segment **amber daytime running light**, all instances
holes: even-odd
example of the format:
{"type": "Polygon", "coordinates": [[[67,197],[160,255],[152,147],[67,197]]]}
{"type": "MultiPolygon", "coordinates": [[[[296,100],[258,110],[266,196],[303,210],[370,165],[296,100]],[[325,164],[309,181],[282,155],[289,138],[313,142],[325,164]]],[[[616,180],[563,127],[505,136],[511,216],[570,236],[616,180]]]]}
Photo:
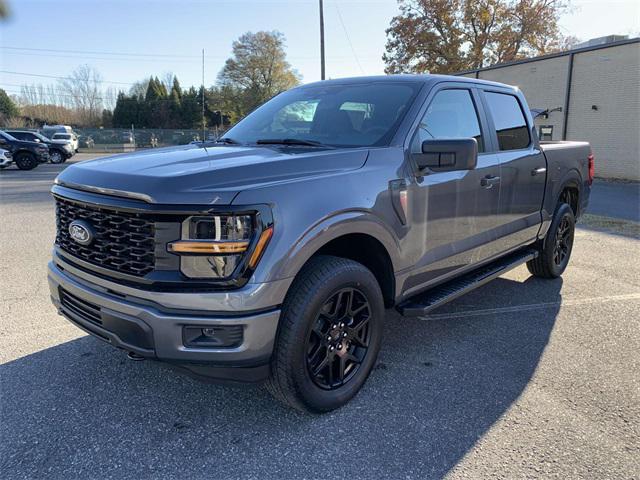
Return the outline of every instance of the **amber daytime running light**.
{"type": "MultiPolygon", "coordinates": [[[[182,239],[168,244],[168,251],[182,255],[181,265],[182,271],[190,277],[215,277],[220,278],[229,276],[240,261],[241,255],[248,252],[255,231],[254,218],[250,215],[221,215],[219,216],[197,216],[191,217],[184,221],[182,227],[182,239]]],[[[273,226],[261,231],[248,260],[248,267],[254,269],[273,234],[273,226]]]]}
{"type": "Polygon", "coordinates": [[[176,253],[207,254],[236,254],[245,252],[248,248],[249,242],[245,241],[224,242],[208,241],[177,241],[169,244],[169,251],[176,253]]]}

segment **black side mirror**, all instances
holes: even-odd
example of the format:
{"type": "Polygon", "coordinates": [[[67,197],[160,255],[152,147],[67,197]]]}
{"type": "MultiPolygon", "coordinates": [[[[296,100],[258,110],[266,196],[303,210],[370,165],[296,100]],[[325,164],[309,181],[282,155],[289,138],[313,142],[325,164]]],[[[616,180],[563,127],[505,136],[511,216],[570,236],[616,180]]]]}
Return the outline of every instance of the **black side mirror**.
{"type": "Polygon", "coordinates": [[[464,138],[462,139],[449,139],[427,140],[422,143],[422,154],[414,154],[415,161],[420,171],[428,168],[437,172],[444,171],[470,170],[475,168],[477,164],[478,147],[477,142],[474,138],[464,138]]]}

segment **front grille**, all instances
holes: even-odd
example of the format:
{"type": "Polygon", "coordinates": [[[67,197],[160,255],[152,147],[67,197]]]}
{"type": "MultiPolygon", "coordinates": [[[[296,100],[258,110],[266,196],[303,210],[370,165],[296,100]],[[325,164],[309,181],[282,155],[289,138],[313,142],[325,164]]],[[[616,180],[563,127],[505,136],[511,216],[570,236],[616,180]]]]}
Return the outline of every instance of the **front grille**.
{"type": "Polygon", "coordinates": [[[60,289],[60,301],[63,308],[69,312],[74,314],[85,320],[97,325],[102,325],[102,320],[100,307],[89,302],[87,302],[77,297],[62,289],[60,289]]]}
{"type": "Polygon", "coordinates": [[[111,270],[137,276],[143,276],[153,271],[155,263],[154,244],[155,227],[153,221],[146,219],[140,214],[122,212],[105,208],[78,204],[56,197],[56,216],[57,228],[56,245],[64,251],[90,263],[111,270]],[[89,223],[95,232],[95,237],[89,245],[83,246],[71,238],[69,231],[69,224],[76,220],[83,220],[89,223]]]}

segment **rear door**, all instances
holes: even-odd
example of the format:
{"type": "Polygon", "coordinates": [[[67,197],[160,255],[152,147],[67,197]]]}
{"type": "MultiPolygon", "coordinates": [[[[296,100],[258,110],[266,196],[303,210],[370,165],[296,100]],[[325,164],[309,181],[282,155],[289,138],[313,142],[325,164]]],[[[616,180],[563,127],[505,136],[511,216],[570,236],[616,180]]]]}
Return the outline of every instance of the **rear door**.
{"type": "Polygon", "coordinates": [[[487,145],[487,127],[479,94],[469,83],[459,87],[445,86],[436,91],[427,102],[426,110],[421,114],[410,141],[410,154],[420,153],[422,142],[431,139],[475,138],[478,143],[478,160],[476,169],[449,172],[425,171],[418,173],[410,187],[411,228],[409,234],[411,238],[406,244],[417,250],[414,254],[415,273],[405,286],[410,290],[440,279],[488,258],[492,254],[499,203],[500,162],[491,145],[487,145]]]}
{"type": "Polygon", "coordinates": [[[498,149],[501,172],[501,189],[497,220],[498,224],[498,246],[500,251],[507,251],[535,240],[541,221],[541,211],[546,179],[546,159],[534,140],[532,127],[529,123],[522,100],[512,92],[484,89],[483,94],[491,132],[498,149]]]}

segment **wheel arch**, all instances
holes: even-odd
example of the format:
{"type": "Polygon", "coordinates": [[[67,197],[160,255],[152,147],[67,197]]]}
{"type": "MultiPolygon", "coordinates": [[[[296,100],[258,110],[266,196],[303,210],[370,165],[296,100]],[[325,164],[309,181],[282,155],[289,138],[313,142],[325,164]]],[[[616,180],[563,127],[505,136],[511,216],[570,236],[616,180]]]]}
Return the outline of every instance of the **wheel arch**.
{"type": "Polygon", "coordinates": [[[300,240],[291,249],[288,256],[290,260],[284,268],[281,276],[296,276],[311,259],[319,255],[330,255],[353,260],[359,262],[372,271],[378,282],[383,294],[385,306],[389,307],[393,305],[395,298],[395,274],[399,259],[399,249],[397,240],[382,222],[369,213],[359,212],[348,212],[323,221],[310,228],[300,240]]]}
{"type": "Polygon", "coordinates": [[[581,212],[579,212],[579,207],[580,203],[582,179],[579,171],[575,169],[570,169],[558,184],[559,186],[554,197],[555,201],[553,206],[554,210],[561,200],[570,205],[574,213],[574,216],[577,218],[581,212]]]}

